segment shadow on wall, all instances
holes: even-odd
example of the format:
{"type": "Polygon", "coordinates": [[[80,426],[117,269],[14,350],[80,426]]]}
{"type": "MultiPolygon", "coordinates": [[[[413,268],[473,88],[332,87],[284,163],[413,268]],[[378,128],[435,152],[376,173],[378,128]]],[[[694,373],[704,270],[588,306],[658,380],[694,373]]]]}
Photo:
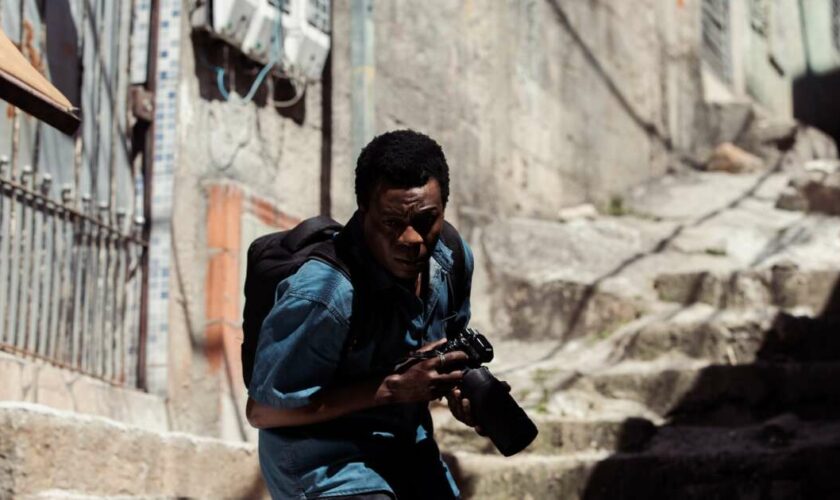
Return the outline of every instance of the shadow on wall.
{"type": "Polygon", "coordinates": [[[832,137],[840,150],[840,68],[827,73],[819,74],[809,73],[796,78],[793,85],[793,97],[794,117],[798,120],[822,130],[832,137]]]}
{"type": "MultiPolygon", "coordinates": [[[[235,92],[240,96],[247,95],[263,65],[249,59],[236,49],[223,41],[212,38],[205,32],[193,31],[191,37],[193,47],[195,75],[198,80],[200,96],[207,101],[225,101],[220,86],[228,92],[235,92]],[[219,69],[224,70],[223,77],[219,79],[219,69]]],[[[272,102],[284,102],[294,98],[296,91],[288,79],[268,76],[255,92],[252,102],[258,107],[272,106],[272,102]]],[[[299,125],[303,124],[306,118],[306,99],[302,98],[290,107],[275,107],[278,114],[292,120],[299,125]]]]}
{"type": "Polygon", "coordinates": [[[769,331],[763,332],[754,363],[740,365],[718,364],[703,369],[689,391],[667,413],[670,423],[640,437],[637,419],[628,419],[622,427],[617,452],[595,466],[581,495],[587,499],[664,498],[700,499],[711,498],[755,499],[796,498],[840,498],[840,383],[840,284],[838,280],[822,313],[816,317],[799,317],[784,313],[777,315],[769,331]]]}

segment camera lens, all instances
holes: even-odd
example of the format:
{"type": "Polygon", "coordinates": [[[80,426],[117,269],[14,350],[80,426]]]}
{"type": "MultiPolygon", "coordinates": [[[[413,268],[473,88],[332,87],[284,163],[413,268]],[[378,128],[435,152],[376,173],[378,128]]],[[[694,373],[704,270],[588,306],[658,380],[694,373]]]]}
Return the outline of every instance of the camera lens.
{"type": "Polygon", "coordinates": [[[498,450],[505,456],[511,456],[521,451],[533,441],[538,433],[536,426],[511,396],[503,384],[490,373],[486,366],[465,371],[461,387],[462,394],[470,401],[474,418],[476,422],[486,433],[498,450]]]}

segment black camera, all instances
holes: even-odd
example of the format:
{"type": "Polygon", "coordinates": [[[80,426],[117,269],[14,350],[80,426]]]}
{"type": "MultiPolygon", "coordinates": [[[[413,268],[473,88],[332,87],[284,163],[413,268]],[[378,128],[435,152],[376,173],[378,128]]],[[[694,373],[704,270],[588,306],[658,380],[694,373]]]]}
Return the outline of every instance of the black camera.
{"type": "Polygon", "coordinates": [[[446,343],[433,352],[435,356],[439,353],[445,354],[450,352],[461,351],[468,355],[467,367],[478,368],[481,364],[490,362],[494,357],[493,347],[486,338],[486,337],[476,330],[471,328],[466,328],[457,334],[454,338],[448,339],[446,343]]]}
{"type": "Polygon", "coordinates": [[[461,351],[467,354],[468,360],[461,386],[461,394],[470,401],[473,418],[504,456],[511,456],[521,451],[533,441],[538,433],[536,426],[512,397],[507,386],[492,375],[488,368],[481,365],[492,360],[494,355],[492,346],[484,335],[473,329],[467,327],[436,350],[416,354],[396,366],[395,371],[402,372],[414,363],[423,359],[429,359],[448,352],[461,351]]]}

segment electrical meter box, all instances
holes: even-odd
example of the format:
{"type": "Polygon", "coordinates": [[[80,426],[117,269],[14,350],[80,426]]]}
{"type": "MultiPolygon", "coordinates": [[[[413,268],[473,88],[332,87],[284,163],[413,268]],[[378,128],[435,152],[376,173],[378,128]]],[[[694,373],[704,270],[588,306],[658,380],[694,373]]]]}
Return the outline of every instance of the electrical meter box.
{"type": "Polygon", "coordinates": [[[266,0],[213,0],[211,7],[211,26],[213,31],[217,36],[238,47],[242,44],[248,32],[259,3],[266,0]]]}
{"type": "Polygon", "coordinates": [[[288,33],[285,41],[287,58],[309,79],[316,80],[320,79],[330,47],[330,0],[293,0],[298,4],[299,10],[295,13],[299,16],[295,25],[297,29],[288,33]]]}
{"type": "Polygon", "coordinates": [[[261,63],[268,63],[271,59],[275,62],[280,62],[283,56],[283,52],[273,53],[278,49],[282,51],[284,33],[292,27],[293,21],[291,17],[291,0],[260,0],[259,5],[252,19],[247,33],[241,47],[242,52],[250,58],[261,63]],[[276,43],[279,36],[279,43],[276,43]]]}
{"type": "Polygon", "coordinates": [[[330,0],[210,0],[207,24],[195,23],[209,29],[211,34],[233,45],[249,58],[264,65],[270,62],[292,66],[292,72],[304,76],[309,80],[320,80],[330,47],[330,0]],[[280,43],[275,43],[279,35],[280,43]]]}

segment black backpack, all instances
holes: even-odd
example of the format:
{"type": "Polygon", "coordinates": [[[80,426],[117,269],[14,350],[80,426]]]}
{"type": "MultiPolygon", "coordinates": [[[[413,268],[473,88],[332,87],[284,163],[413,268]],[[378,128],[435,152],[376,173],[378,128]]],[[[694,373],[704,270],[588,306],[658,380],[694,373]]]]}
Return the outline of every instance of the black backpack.
{"type": "MultiPolygon", "coordinates": [[[[317,216],[305,220],[290,230],[268,234],[253,241],[248,249],[245,285],[245,301],[243,313],[243,340],[241,354],[243,377],[247,388],[250,384],[261,327],[264,320],[273,307],[277,285],[282,281],[295,273],[307,260],[319,259],[338,269],[354,282],[348,259],[342,257],[342,252],[338,251],[334,239],[344,229],[341,224],[326,216],[317,216]]],[[[454,262],[449,289],[453,304],[460,307],[466,297],[466,276],[464,251],[460,236],[452,225],[445,221],[440,239],[452,252],[454,262]]],[[[354,322],[351,317],[350,331],[345,347],[345,351],[354,345],[354,322]]],[[[353,310],[356,311],[362,306],[354,300],[353,310]]],[[[357,293],[354,297],[363,296],[357,293]]]]}

